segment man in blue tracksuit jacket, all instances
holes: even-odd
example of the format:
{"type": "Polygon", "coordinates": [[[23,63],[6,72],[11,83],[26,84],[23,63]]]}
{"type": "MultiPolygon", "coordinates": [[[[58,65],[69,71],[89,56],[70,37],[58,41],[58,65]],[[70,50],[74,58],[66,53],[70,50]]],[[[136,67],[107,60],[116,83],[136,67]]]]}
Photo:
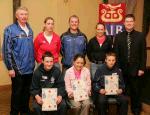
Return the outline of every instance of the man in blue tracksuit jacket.
{"type": "Polygon", "coordinates": [[[79,17],[75,15],[72,15],[69,19],[69,26],[70,26],[67,32],[63,33],[61,36],[61,41],[62,45],[61,49],[62,59],[63,71],[64,71],[72,66],[73,58],[76,54],[80,53],[85,55],[86,54],[87,44],[87,38],[84,33],[81,32],[78,27],[79,27],[79,17]]]}
{"type": "Polygon", "coordinates": [[[11,108],[10,115],[18,115],[20,112],[20,115],[24,115],[22,114],[28,115],[30,114],[29,105],[29,101],[30,95],[29,90],[32,77],[34,68],[34,60],[33,41],[33,34],[32,30],[27,22],[28,16],[28,9],[24,7],[20,7],[16,10],[16,14],[17,22],[7,27],[4,31],[3,51],[3,56],[4,62],[8,70],[8,73],[11,79],[12,83],[11,105],[11,108]]]}

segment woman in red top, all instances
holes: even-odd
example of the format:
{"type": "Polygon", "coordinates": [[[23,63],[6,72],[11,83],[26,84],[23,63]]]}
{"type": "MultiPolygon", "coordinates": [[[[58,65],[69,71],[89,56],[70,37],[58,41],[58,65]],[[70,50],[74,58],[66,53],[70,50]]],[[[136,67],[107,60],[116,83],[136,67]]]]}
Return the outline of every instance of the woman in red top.
{"type": "Polygon", "coordinates": [[[60,37],[53,31],[54,27],[54,19],[51,17],[46,17],[44,21],[44,25],[43,32],[39,33],[36,38],[35,37],[34,44],[35,58],[38,64],[40,64],[42,61],[42,55],[47,51],[51,52],[52,53],[54,57],[54,61],[55,65],[56,66],[60,68],[59,60],[59,56],[61,44],[60,37]]]}

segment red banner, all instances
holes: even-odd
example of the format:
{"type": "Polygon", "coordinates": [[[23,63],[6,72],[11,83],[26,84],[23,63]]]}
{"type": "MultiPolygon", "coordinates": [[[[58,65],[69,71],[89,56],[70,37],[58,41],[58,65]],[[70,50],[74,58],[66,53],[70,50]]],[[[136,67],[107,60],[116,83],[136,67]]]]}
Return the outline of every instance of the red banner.
{"type": "Polygon", "coordinates": [[[108,23],[119,23],[119,24],[123,23],[125,15],[125,11],[126,7],[125,3],[120,3],[122,4],[100,4],[99,7],[99,22],[108,23]]]}

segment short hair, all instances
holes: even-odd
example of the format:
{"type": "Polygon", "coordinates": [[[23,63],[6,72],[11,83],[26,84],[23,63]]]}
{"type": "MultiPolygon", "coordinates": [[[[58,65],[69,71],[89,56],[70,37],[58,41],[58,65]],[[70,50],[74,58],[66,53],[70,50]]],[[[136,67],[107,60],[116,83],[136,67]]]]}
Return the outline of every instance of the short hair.
{"type": "Polygon", "coordinates": [[[98,22],[96,25],[96,29],[98,25],[103,25],[105,30],[105,28],[106,28],[104,23],[98,22]]]}
{"type": "Polygon", "coordinates": [[[105,59],[110,56],[112,56],[116,58],[117,57],[115,52],[107,52],[105,55],[105,59]]]}
{"type": "Polygon", "coordinates": [[[125,16],[125,20],[127,18],[132,18],[135,22],[135,16],[132,14],[128,14],[125,16]]]}
{"type": "Polygon", "coordinates": [[[42,59],[44,62],[45,57],[50,57],[54,58],[51,52],[47,51],[42,55],[42,59]]]}
{"type": "Polygon", "coordinates": [[[16,11],[16,15],[19,10],[23,10],[28,12],[28,8],[24,6],[21,6],[17,8],[16,11]]]}
{"type": "Polygon", "coordinates": [[[77,18],[79,23],[79,17],[78,16],[74,14],[75,15],[70,16],[69,19],[69,23],[71,19],[72,18],[77,18]]]}
{"type": "Polygon", "coordinates": [[[79,53],[75,55],[73,59],[73,61],[75,61],[79,58],[82,58],[84,61],[84,66],[86,63],[85,55],[84,55],[80,53],[79,53]]]}

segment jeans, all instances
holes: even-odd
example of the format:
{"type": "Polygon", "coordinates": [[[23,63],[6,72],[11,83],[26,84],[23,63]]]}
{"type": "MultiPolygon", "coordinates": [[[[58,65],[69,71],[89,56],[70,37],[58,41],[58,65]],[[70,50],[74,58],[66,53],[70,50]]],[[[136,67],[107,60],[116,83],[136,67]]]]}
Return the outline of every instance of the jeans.
{"type": "Polygon", "coordinates": [[[101,64],[96,64],[91,62],[90,67],[91,79],[93,80],[95,73],[97,69],[101,64]]]}

